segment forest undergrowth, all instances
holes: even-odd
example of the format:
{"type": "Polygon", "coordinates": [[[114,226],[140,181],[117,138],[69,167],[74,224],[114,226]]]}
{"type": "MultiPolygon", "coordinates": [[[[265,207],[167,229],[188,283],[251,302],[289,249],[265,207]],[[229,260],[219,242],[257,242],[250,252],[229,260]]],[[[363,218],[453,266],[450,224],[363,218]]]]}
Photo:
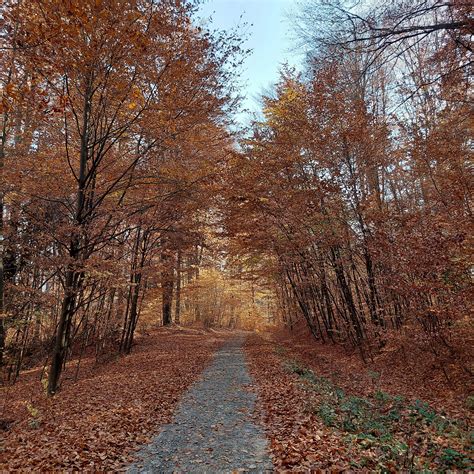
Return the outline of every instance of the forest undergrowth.
{"type": "Polygon", "coordinates": [[[161,328],[141,337],[133,353],[126,357],[118,356],[106,363],[95,365],[93,357],[85,359],[75,381],[75,360],[71,361],[66,371],[60,397],[48,398],[40,378],[41,368],[33,369],[24,373],[15,385],[2,388],[2,435],[4,439],[0,467],[1,472],[17,470],[58,471],[86,470],[115,471],[128,464],[133,457],[133,449],[146,442],[159,426],[170,421],[173,410],[181,394],[197,379],[213,353],[226,337],[226,333],[198,329],[161,328]]]}
{"type": "Polygon", "coordinates": [[[299,359],[303,364],[318,372],[322,376],[330,378],[337,384],[361,396],[366,396],[374,392],[381,391],[403,396],[413,400],[421,399],[429,403],[439,411],[444,411],[457,419],[465,416],[472,404],[473,380],[469,372],[469,360],[472,360],[472,349],[468,346],[461,348],[450,357],[446,354],[435,356],[428,348],[429,341],[416,343],[407,337],[397,339],[395,343],[393,338],[381,348],[373,348],[364,354],[365,362],[358,349],[350,346],[316,343],[305,327],[301,326],[293,332],[285,329],[276,330],[271,333],[272,338],[280,347],[279,351],[286,353],[287,357],[299,359]]]}
{"type": "MultiPolygon", "coordinates": [[[[407,470],[444,472],[448,470],[472,470],[470,446],[472,434],[469,430],[473,414],[466,405],[460,405],[461,395],[451,396],[438,392],[437,399],[432,393],[430,403],[424,398],[417,398],[429,393],[425,388],[404,384],[396,370],[387,371],[383,378],[373,367],[380,369],[382,364],[364,365],[335,347],[329,358],[331,349],[285,335],[280,332],[264,338],[257,336],[248,339],[247,350],[252,372],[258,384],[260,401],[259,415],[269,434],[274,464],[278,470],[323,469],[365,469],[383,471],[407,470]]],[[[464,402],[468,405],[471,399],[467,397],[464,402]]]]}

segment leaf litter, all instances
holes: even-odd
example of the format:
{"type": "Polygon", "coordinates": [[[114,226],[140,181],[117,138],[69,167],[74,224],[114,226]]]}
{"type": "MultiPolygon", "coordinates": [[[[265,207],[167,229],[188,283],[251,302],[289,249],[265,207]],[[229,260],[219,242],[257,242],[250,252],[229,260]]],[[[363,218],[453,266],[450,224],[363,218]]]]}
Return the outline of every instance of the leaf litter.
{"type": "Polygon", "coordinates": [[[8,429],[3,432],[1,451],[0,471],[24,470],[29,471],[70,470],[119,470],[132,461],[135,448],[148,441],[159,426],[170,421],[175,406],[181,395],[199,376],[210,360],[212,355],[227,337],[226,332],[212,333],[207,331],[158,329],[139,339],[131,354],[125,357],[118,357],[108,363],[97,365],[92,358],[84,361],[77,381],[68,380],[68,370],[61,391],[52,399],[47,398],[39,378],[42,369],[27,371],[14,386],[2,388],[3,407],[3,418],[8,420],[8,429]]]}

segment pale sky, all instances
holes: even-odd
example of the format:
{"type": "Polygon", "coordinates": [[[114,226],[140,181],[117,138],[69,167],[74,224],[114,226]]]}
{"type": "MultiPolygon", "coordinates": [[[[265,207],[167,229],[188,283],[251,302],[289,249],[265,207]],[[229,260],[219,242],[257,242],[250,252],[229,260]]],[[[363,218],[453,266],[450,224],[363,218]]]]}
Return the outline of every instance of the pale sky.
{"type": "Polygon", "coordinates": [[[291,26],[288,21],[287,12],[291,12],[295,4],[294,0],[207,0],[201,7],[199,16],[204,17],[212,16],[214,22],[209,26],[219,29],[227,29],[237,26],[241,27],[243,33],[250,33],[250,36],[244,47],[254,50],[244,64],[242,78],[244,85],[243,93],[246,97],[243,106],[253,112],[259,111],[258,96],[278,80],[278,70],[285,61],[292,65],[296,65],[298,61],[296,52],[291,51],[293,44],[290,38],[290,30],[291,26]],[[244,29],[244,23],[250,24],[244,29]]]}

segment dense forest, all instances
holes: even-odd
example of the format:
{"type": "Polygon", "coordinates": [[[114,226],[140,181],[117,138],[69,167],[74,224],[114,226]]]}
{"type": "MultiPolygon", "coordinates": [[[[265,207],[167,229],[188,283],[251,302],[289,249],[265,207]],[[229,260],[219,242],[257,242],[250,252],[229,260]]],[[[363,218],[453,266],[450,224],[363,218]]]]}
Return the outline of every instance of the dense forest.
{"type": "Polygon", "coordinates": [[[461,3],[418,2],[409,9],[403,2],[370,13],[366,20],[343,10],[334,2],[323,2],[324,9],[311,2],[297,20],[303,40],[311,46],[305,72],[284,69],[273,94],[263,97],[263,119],[255,122],[250,136],[242,142],[243,152],[234,157],[239,172],[230,179],[233,192],[226,205],[226,229],[249,259],[247,264],[272,275],[283,323],[291,327],[303,318],[316,339],[359,346],[361,353],[382,347],[393,339],[409,345],[424,340],[435,356],[462,346],[469,337],[468,317],[472,310],[472,168],[470,162],[472,155],[472,42],[472,19],[468,6],[461,3]],[[327,36],[315,37],[315,29],[319,34],[328,30],[327,36]]]}
{"type": "Polygon", "coordinates": [[[336,0],[305,0],[294,5],[291,23],[297,49],[305,53],[299,69],[283,65],[278,83],[261,97],[262,109],[244,127],[237,118],[241,113],[239,71],[250,53],[239,30],[219,31],[199,19],[200,2],[181,0],[5,0],[1,7],[0,262],[0,366],[4,388],[13,391],[29,368],[40,367],[38,379],[48,396],[60,397],[64,371],[79,371],[82,357],[101,366],[116,355],[132,357],[138,334],[145,336],[156,326],[283,331],[287,338],[308,334],[312,344],[340,348],[368,364],[389,352],[403,370],[420,360],[457,392],[472,375],[472,232],[472,66],[474,23],[471,2],[430,0],[353,3],[336,0]]]}

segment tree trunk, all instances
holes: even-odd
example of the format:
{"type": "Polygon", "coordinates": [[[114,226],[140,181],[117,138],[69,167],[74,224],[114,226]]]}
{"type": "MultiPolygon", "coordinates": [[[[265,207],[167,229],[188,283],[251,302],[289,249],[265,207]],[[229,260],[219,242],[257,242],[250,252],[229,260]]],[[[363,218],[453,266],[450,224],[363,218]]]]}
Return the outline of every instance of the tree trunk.
{"type": "Polygon", "coordinates": [[[181,267],[182,253],[180,248],[177,253],[176,277],[176,295],[175,318],[175,322],[178,326],[180,323],[180,316],[181,294],[181,267]]]}
{"type": "Polygon", "coordinates": [[[171,264],[171,257],[168,252],[169,252],[165,247],[162,252],[161,260],[163,265],[161,286],[162,288],[162,320],[163,326],[169,326],[172,322],[172,303],[174,282],[173,273],[173,268],[171,264]]]}
{"type": "Polygon", "coordinates": [[[62,372],[68,345],[68,336],[73,315],[74,315],[75,303],[78,287],[78,274],[71,263],[67,270],[65,282],[65,295],[62,304],[61,311],[55,337],[55,341],[52,358],[51,366],[48,379],[48,395],[54,395],[58,389],[60,376],[62,372]]]}
{"type": "MultiPolygon", "coordinates": [[[[89,123],[91,108],[91,83],[90,78],[84,98],[84,107],[82,121],[82,127],[80,151],[79,176],[77,182],[77,197],[75,217],[75,223],[76,229],[72,231],[69,254],[70,260],[66,272],[64,295],[58,325],[56,332],[51,366],[48,379],[48,395],[54,395],[58,389],[59,379],[64,365],[68,347],[68,341],[71,323],[75,311],[76,299],[80,287],[81,273],[77,271],[77,265],[80,260],[80,254],[81,236],[84,224],[84,213],[86,202],[87,165],[89,157],[89,123]]],[[[94,179],[88,182],[93,183],[94,179]]]]}

